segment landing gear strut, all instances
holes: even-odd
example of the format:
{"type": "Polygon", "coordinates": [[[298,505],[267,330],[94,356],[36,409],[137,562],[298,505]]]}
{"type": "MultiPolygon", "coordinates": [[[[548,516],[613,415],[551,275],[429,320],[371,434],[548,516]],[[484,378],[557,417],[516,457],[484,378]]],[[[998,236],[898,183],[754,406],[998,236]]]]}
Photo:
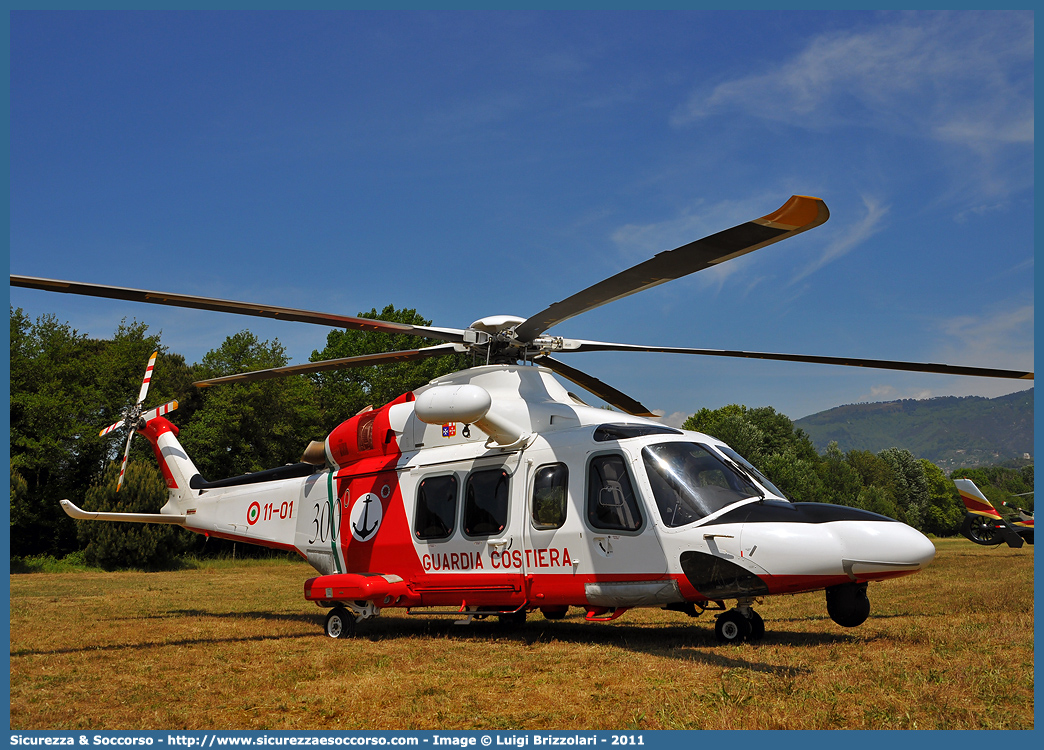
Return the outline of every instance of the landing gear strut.
{"type": "Polygon", "coordinates": [[[757,642],[764,636],[765,630],[764,622],[760,615],[751,608],[751,599],[742,599],[737,602],[737,607],[718,616],[715,625],[715,636],[720,643],[739,643],[743,641],[757,642]]]}

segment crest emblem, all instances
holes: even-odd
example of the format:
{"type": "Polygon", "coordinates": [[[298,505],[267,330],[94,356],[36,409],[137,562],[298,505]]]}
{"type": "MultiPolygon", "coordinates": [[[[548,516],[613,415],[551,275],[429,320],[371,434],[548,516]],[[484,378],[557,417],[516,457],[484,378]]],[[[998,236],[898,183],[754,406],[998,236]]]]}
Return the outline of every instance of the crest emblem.
{"type": "Polygon", "coordinates": [[[350,525],[353,538],[361,542],[369,541],[374,537],[381,523],[383,515],[383,510],[380,498],[372,493],[368,493],[356,499],[350,514],[350,525]]]}

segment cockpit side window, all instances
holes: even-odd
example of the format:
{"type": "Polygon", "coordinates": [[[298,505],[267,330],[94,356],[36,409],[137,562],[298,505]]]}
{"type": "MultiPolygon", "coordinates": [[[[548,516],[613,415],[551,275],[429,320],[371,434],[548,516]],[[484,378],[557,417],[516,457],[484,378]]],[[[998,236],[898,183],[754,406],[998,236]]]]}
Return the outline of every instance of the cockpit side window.
{"type": "Polygon", "coordinates": [[[755,486],[703,446],[694,443],[672,442],[644,447],[642,452],[643,460],[659,513],[664,524],[669,527],[677,527],[692,523],[729,505],[761,494],[755,486]]]}
{"type": "Polygon", "coordinates": [[[642,526],[643,522],[637,498],[623,456],[616,454],[605,454],[594,457],[590,462],[588,471],[587,516],[589,524],[595,529],[630,531],[638,531],[642,526]]]}

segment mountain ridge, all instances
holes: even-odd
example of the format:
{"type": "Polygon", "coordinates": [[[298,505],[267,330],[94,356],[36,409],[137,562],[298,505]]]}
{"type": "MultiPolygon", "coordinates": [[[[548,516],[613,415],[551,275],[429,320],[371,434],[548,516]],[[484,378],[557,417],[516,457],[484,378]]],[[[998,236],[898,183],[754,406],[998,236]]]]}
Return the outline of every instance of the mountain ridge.
{"type": "Polygon", "coordinates": [[[994,398],[943,396],[920,400],[915,399],[842,405],[795,420],[794,425],[807,433],[819,451],[824,451],[831,441],[836,441],[843,452],[851,450],[868,450],[875,453],[893,446],[907,449],[919,457],[927,458],[947,471],[995,464],[1014,459],[1021,460],[1033,455],[1033,388],[994,398]]]}

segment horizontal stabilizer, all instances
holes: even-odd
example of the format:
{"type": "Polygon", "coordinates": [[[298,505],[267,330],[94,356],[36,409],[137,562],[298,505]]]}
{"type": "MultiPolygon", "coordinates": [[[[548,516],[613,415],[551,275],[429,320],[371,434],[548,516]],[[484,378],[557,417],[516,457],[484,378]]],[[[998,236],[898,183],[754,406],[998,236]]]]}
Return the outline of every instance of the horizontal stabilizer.
{"type": "Polygon", "coordinates": [[[111,521],[139,523],[150,523],[184,525],[187,517],[183,515],[131,513],[104,512],[84,511],[67,499],[59,501],[66,514],[75,519],[84,520],[111,521]]]}

